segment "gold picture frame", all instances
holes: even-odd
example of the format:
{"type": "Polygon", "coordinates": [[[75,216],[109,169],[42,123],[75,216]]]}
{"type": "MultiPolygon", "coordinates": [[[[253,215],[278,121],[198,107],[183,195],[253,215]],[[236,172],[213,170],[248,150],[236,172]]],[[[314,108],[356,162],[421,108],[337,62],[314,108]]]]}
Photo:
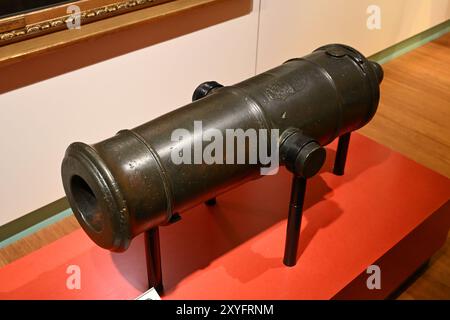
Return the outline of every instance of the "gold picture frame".
{"type": "Polygon", "coordinates": [[[15,42],[20,41],[50,33],[67,29],[69,25],[76,17],[81,25],[108,18],[125,13],[178,0],[78,0],[21,14],[6,17],[0,19],[0,47],[15,42]],[[76,14],[69,12],[68,7],[76,5],[79,10],[76,14]]]}

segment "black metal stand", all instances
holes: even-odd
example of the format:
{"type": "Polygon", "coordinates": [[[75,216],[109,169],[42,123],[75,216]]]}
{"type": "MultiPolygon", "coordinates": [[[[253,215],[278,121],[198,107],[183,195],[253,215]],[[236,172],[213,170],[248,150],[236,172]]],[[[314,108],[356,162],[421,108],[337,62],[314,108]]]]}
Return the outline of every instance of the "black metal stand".
{"type": "MultiPolygon", "coordinates": [[[[309,170],[305,170],[300,174],[292,168],[299,168],[293,164],[298,164],[302,157],[298,157],[294,158],[287,158],[287,167],[293,174],[287,227],[285,249],[283,262],[287,266],[291,267],[296,265],[297,259],[297,255],[300,233],[302,216],[307,183],[307,178],[311,177],[318,172],[317,166],[312,172],[308,173],[309,170]]],[[[339,175],[343,175],[344,173],[351,133],[347,133],[339,137],[338,146],[333,171],[334,174],[339,175]]],[[[296,140],[292,139],[294,143],[292,143],[287,140],[285,141],[287,150],[284,150],[285,154],[289,155],[289,150],[295,150],[295,146],[302,145],[297,141],[302,141],[301,137],[296,140]]],[[[318,163],[321,168],[324,159],[319,158],[318,163]]],[[[301,154],[302,150],[301,148],[299,154],[301,154]]]]}
{"type": "Polygon", "coordinates": [[[302,217],[303,213],[303,208],[305,196],[306,191],[307,179],[303,177],[298,177],[294,175],[292,182],[291,194],[287,227],[285,248],[284,257],[283,261],[286,266],[295,266],[296,264],[301,224],[302,217]]]}
{"type": "Polygon", "coordinates": [[[315,140],[305,135],[299,130],[289,130],[282,136],[280,146],[280,158],[288,170],[293,173],[287,226],[285,248],[283,261],[285,265],[291,267],[296,265],[298,248],[305,195],[306,193],[307,179],[312,177],[318,173],[325,162],[326,154],[325,149],[315,140]]]}
{"type": "Polygon", "coordinates": [[[145,232],[145,241],[146,259],[148,280],[149,288],[154,287],[160,295],[163,291],[161,260],[160,245],[159,229],[160,228],[156,227],[145,232]]]}
{"type": "Polygon", "coordinates": [[[205,200],[205,205],[209,206],[213,206],[216,205],[217,201],[215,197],[210,199],[209,198],[206,202],[205,200]]]}
{"type": "Polygon", "coordinates": [[[347,133],[339,137],[338,144],[334,166],[333,173],[336,175],[342,176],[344,173],[347,156],[349,145],[351,134],[352,133],[347,133]]]}

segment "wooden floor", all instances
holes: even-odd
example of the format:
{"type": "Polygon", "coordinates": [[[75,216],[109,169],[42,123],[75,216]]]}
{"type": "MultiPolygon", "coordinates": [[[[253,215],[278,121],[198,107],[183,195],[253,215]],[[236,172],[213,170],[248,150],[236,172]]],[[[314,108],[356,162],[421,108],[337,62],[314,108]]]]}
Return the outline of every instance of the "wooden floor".
{"type": "MultiPolygon", "coordinates": [[[[384,65],[385,76],[382,86],[382,99],[376,115],[372,121],[364,128],[360,132],[376,141],[401,153],[421,164],[438,172],[450,178],[450,32],[444,36],[384,65]]],[[[428,266],[405,290],[398,298],[403,299],[450,299],[450,232],[446,244],[431,260],[428,266]]]]}
{"type": "Polygon", "coordinates": [[[28,236],[21,239],[1,249],[0,250],[0,267],[1,267],[42,247],[81,227],[73,215],[61,220],[28,236]]]}
{"type": "MultiPolygon", "coordinates": [[[[450,33],[438,39],[425,45],[384,65],[385,77],[382,86],[382,97],[378,112],[370,124],[359,131],[369,137],[450,178],[450,33]]],[[[415,276],[400,294],[398,299],[450,299],[450,237],[448,237],[446,244],[431,260],[428,266],[415,276]]],[[[5,265],[79,228],[78,224],[73,216],[64,219],[52,225],[14,243],[0,250],[0,267],[5,265]]]]}
{"type": "Polygon", "coordinates": [[[372,121],[359,132],[387,146],[432,169],[450,178],[450,32],[448,34],[438,39],[389,62],[383,66],[385,75],[381,90],[382,94],[380,105],[376,115],[372,121]]]}

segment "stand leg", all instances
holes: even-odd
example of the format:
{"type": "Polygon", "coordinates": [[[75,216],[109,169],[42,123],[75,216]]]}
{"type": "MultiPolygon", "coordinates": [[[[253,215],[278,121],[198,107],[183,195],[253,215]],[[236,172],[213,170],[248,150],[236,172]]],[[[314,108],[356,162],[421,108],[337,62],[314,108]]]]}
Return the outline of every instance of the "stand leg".
{"type": "Polygon", "coordinates": [[[345,167],[350,139],[351,133],[347,133],[339,137],[338,144],[334,166],[333,173],[336,175],[340,175],[340,176],[344,174],[345,167]]]}
{"type": "Polygon", "coordinates": [[[147,271],[149,288],[154,287],[158,293],[162,293],[163,289],[161,263],[160,244],[159,231],[158,227],[145,231],[145,245],[146,255],[147,271]]]}
{"type": "Polygon", "coordinates": [[[216,205],[217,202],[215,197],[210,199],[209,198],[206,202],[205,200],[205,205],[210,206],[212,206],[216,205]]]}
{"type": "Polygon", "coordinates": [[[292,183],[291,195],[287,227],[285,248],[284,257],[283,261],[286,266],[295,266],[297,261],[297,254],[299,239],[303,209],[304,200],[305,196],[307,179],[306,178],[294,176],[292,183]]]}

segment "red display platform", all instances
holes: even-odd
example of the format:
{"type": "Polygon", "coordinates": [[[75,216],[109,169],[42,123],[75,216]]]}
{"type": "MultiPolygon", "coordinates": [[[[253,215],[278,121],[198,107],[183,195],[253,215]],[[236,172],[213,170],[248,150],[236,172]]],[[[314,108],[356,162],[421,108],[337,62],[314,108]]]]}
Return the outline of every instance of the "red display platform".
{"type": "MultiPolygon", "coordinates": [[[[291,177],[283,168],[277,176],[269,176],[246,184],[219,197],[216,207],[199,206],[183,214],[181,221],[161,230],[163,277],[166,291],[162,299],[303,299],[358,298],[384,298],[396,288],[444,243],[450,224],[450,180],[358,134],[352,135],[345,177],[334,176],[330,172],[334,157],[333,144],[327,151],[328,160],[322,173],[309,181],[301,233],[298,263],[291,269],[282,264],[291,177]],[[381,290],[368,290],[366,284],[366,267],[375,263],[381,267],[381,290]]],[[[146,274],[143,237],[138,237],[127,252],[119,254],[103,250],[90,241],[81,229],[39,250],[0,269],[0,299],[133,299],[146,290],[146,274]],[[78,265],[81,271],[81,289],[69,290],[66,285],[69,265],[78,265]]]]}

